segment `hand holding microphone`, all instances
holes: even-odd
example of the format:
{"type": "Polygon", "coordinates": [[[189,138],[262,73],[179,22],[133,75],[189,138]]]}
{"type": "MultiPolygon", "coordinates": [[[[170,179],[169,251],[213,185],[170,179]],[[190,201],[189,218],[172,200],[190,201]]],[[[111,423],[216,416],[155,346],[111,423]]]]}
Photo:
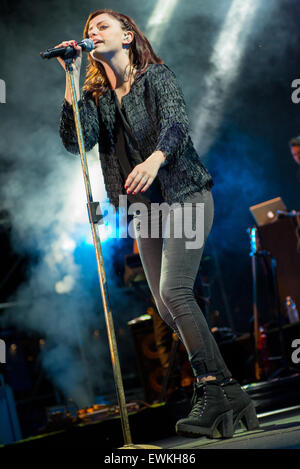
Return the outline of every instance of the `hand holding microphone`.
{"type": "Polygon", "coordinates": [[[65,64],[64,60],[67,58],[71,58],[74,65],[74,72],[80,72],[82,53],[83,50],[89,52],[94,49],[94,45],[92,39],[84,39],[80,42],[78,44],[75,40],[65,41],[59,44],[53,48],[40,53],[41,57],[44,59],[48,59],[56,57],[63,68],[65,69],[65,64]]]}
{"type": "MultiPolygon", "coordinates": [[[[77,98],[78,100],[80,96],[79,83],[80,72],[82,57],[82,50],[89,52],[94,49],[94,42],[90,39],[84,39],[80,42],[78,44],[75,40],[65,41],[59,44],[53,48],[40,53],[41,57],[44,59],[48,59],[56,57],[59,62],[66,72],[65,61],[67,59],[71,59],[75,86],[77,98]]],[[[65,98],[67,102],[71,104],[71,91],[69,88],[69,84],[67,74],[66,75],[66,85],[65,98]]]]}

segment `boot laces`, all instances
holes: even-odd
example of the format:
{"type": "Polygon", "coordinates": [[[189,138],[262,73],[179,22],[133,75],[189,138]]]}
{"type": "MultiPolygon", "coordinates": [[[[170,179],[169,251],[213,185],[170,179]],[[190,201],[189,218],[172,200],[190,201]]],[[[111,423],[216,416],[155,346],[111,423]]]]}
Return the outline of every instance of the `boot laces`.
{"type": "Polygon", "coordinates": [[[201,382],[200,386],[197,382],[194,387],[194,392],[191,401],[193,407],[189,415],[198,415],[202,408],[203,408],[204,402],[204,395],[205,389],[204,391],[204,386],[201,382]]]}

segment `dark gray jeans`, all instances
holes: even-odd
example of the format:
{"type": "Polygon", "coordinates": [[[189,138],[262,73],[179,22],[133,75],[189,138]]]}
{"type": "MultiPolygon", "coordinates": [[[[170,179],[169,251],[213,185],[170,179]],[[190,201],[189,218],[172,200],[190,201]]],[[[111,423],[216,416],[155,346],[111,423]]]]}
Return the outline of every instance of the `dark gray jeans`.
{"type": "Polygon", "coordinates": [[[133,219],[134,229],[141,260],[147,281],[160,315],[165,322],[174,330],[186,347],[191,365],[195,376],[210,374],[214,375],[220,380],[231,376],[204,316],[195,298],[193,289],[204,248],[204,244],[211,230],[214,214],[214,205],[212,193],[206,190],[201,192],[197,192],[185,199],[184,203],[171,206],[166,215],[162,216],[161,212],[152,209],[148,214],[135,212],[133,219]],[[191,229],[196,230],[197,234],[193,241],[190,233],[184,226],[184,220],[189,220],[191,229]],[[160,227],[159,237],[154,237],[150,235],[151,226],[154,231],[160,227]],[[148,225],[149,231],[149,236],[144,238],[145,229],[148,225]],[[201,229],[203,234],[203,243],[195,239],[200,237],[201,229]],[[186,212],[187,203],[189,203],[192,211],[186,212]],[[186,219],[184,213],[188,213],[186,219]]]}

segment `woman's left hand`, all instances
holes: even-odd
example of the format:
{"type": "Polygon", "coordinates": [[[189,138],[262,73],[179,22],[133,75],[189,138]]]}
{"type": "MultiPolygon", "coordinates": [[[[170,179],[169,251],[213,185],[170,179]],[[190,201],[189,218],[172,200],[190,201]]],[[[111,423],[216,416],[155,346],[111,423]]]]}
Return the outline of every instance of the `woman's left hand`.
{"type": "Polygon", "coordinates": [[[149,156],[143,163],[136,165],[127,178],[124,186],[127,190],[127,194],[131,193],[134,194],[138,193],[139,191],[144,192],[149,188],[156,176],[161,165],[165,160],[164,154],[160,151],[156,151],[149,156]]]}

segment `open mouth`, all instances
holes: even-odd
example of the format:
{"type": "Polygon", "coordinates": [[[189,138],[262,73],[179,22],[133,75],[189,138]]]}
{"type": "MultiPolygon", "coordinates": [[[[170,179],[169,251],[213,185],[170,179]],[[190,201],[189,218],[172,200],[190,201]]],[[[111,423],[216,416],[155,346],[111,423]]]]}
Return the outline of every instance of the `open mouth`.
{"type": "Polygon", "coordinates": [[[92,41],[94,42],[94,46],[96,46],[103,43],[103,41],[92,41]]]}

